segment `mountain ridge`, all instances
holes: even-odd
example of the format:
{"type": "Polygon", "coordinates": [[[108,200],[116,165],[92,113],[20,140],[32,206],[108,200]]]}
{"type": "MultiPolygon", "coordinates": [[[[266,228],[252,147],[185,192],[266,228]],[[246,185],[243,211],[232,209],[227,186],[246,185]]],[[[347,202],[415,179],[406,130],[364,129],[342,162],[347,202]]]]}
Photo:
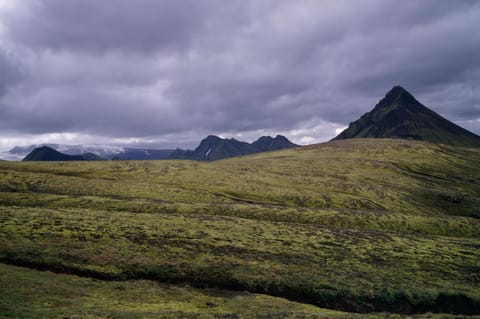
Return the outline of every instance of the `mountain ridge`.
{"type": "Polygon", "coordinates": [[[93,161],[104,160],[96,154],[91,153],[87,153],[76,155],[70,155],[62,153],[50,147],[46,146],[41,146],[43,147],[36,148],[21,161],[93,161]]]}
{"type": "Polygon", "coordinates": [[[229,139],[224,139],[214,135],[210,135],[203,139],[200,143],[194,150],[184,150],[180,149],[172,150],[137,149],[123,148],[123,152],[118,152],[106,157],[102,157],[92,152],[86,152],[82,154],[67,154],[59,151],[49,145],[34,148],[29,154],[24,157],[22,161],[81,161],[104,160],[151,160],[174,159],[181,159],[203,161],[209,161],[263,152],[283,149],[298,146],[290,141],[282,135],[278,135],[274,138],[267,136],[263,136],[252,143],[240,141],[233,138],[229,139]]]}
{"type": "Polygon", "coordinates": [[[349,124],[348,128],[335,137],[333,140],[356,138],[398,138],[429,141],[435,143],[471,147],[480,147],[480,137],[473,133],[453,123],[422,104],[411,94],[401,86],[394,86],[375,106],[372,110],[364,114],[357,120],[349,124]]]}
{"type": "Polygon", "coordinates": [[[9,150],[8,153],[12,157],[20,160],[30,153],[36,148],[47,146],[54,149],[59,152],[68,155],[75,155],[88,153],[92,153],[106,160],[149,160],[168,159],[170,155],[175,149],[163,149],[141,148],[136,148],[122,147],[107,145],[97,145],[79,144],[75,145],[63,144],[46,143],[44,144],[35,144],[24,146],[16,146],[9,150]]]}
{"type": "Polygon", "coordinates": [[[203,161],[210,161],[233,157],[252,154],[269,151],[285,149],[298,146],[290,141],[285,137],[281,135],[278,135],[274,138],[267,136],[263,136],[251,143],[239,141],[233,138],[229,139],[224,139],[214,135],[210,135],[203,139],[200,143],[194,150],[186,150],[178,149],[173,152],[170,157],[172,159],[181,159],[203,161]]]}

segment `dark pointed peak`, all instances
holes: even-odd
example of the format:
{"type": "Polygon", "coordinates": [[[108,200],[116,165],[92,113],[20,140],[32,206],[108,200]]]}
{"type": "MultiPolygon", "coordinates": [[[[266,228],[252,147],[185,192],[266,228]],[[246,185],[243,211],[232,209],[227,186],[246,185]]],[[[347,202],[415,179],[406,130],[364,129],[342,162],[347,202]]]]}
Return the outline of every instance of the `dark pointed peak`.
{"type": "Polygon", "coordinates": [[[42,150],[48,151],[52,151],[59,152],[53,148],[49,146],[44,145],[44,146],[39,147],[34,150],[40,151],[44,151],[42,150]]]}
{"type": "Polygon", "coordinates": [[[290,142],[285,136],[281,135],[277,135],[273,138],[270,136],[262,136],[255,141],[256,142],[265,142],[282,141],[286,141],[290,142]]]}
{"type": "Polygon", "coordinates": [[[387,91],[387,95],[391,94],[393,95],[397,95],[397,96],[404,93],[409,93],[408,91],[401,86],[399,85],[397,85],[393,87],[392,88],[388,93],[387,91]]]}
{"type": "Polygon", "coordinates": [[[83,160],[82,156],[71,156],[60,152],[48,146],[42,146],[37,148],[36,148],[25,157],[22,161],[54,161],[75,160],[83,160]]]}
{"type": "Polygon", "coordinates": [[[31,153],[32,154],[64,154],[51,147],[46,145],[45,145],[34,149],[31,153]]]}
{"type": "Polygon", "coordinates": [[[274,139],[270,136],[262,136],[258,138],[255,142],[265,142],[273,140],[274,139]]]}
{"type": "Polygon", "coordinates": [[[221,138],[215,135],[211,135],[207,136],[204,140],[203,138],[202,142],[212,143],[215,143],[222,140],[221,138]]]}
{"type": "Polygon", "coordinates": [[[466,146],[480,146],[480,138],[474,134],[449,121],[425,106],[418,101],[406,90],[400,86],[394,86],[374,108],[373,110],[364,114],[356,121],[350,123],[349,127],[338,135],[334,140],[354,138],[397,138],[419,140],[424,140],[436,143],[466,146]]]}
{"type": "Polygon", "coordinates": [[[273,138],[269,136],[263,136],[260,138],[255,142],[252,144],[266,144],[270,145],[268,147],[272,149],[278,149],[297,146],[297,145],[293,143],[284,136],[282,135],[277,135],[273,138]]]}
{"type": "Polygon", "coordinates": [[[402,107],[409,106],[417,106],[422,104],[416,100],[415,97],[402,87],[397,85],[393,87],[377,105],[377,107],[393,106],[394,105],[402,107]]]}
{"type": "Polygon", "coordinates": [[[391,96],[393,98],[401,98],[406,97],[410,98],[415,99],[412,94],[402,87],[397,85],[398,86],[394,86],[387,94],[387,96],[391,96]]]}
{"type": "Polygon", "coordinates": [[[277,135],[274,139],[275,140],[288,140],[285,136],[281,135],[277,135]]]}
{"type": "Polygon", "coordinates": [[[228,138],[224,139],[213,135],[209,135],[192,151],[187,151],[177,150],[169,157],[173,159],[187,159],[204,161],[208,161],[231,157],[257,153],[267,151],[278,150],[298,146],[292,143],[285,137],[281,135],[277,135],[274,139],[270,136],[262,136],[252,143],[243,142],[233,138],[228,138]]]}
{"type": "Polygon", "coordinates": [[[221,139],[221,138],[215,135],[209,135],[205,138],[208,139],[221,139]]]}

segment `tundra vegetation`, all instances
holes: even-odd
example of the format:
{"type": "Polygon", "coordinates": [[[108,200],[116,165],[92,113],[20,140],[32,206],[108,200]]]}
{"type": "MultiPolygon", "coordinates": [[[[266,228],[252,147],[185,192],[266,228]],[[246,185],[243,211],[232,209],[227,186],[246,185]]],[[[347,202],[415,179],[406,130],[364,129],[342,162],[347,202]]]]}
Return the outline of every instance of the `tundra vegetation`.
{"type": "Polygon", "coordinates": [[[480,149],[433,144],[425,142],[386,139],[345,140],[206,163],[189,161],[11,162],[0,163],[0,318],[210,318],[371,318],[401,318],[408,314],[420,318],[443,318],[479,315],[480,308],[480,149]]]}

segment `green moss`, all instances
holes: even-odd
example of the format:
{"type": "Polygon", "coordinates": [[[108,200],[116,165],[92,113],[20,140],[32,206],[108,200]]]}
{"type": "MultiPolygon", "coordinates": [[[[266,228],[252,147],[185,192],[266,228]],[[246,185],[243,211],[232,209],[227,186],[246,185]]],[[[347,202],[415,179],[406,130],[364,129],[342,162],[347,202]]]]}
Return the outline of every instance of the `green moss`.
{"type": "Polygon", "coordinates": [[[186,285],[176,286],[148,281],[105,282],[73,276],[34,271],[0,264],[0,317],[5,318],[176,318],[209,318],[213,316],[243,318],[261,317],[268,318],[315,318],[322,314],[341,318],[343,313],[292,302],[284,299],[249,293],[215,289],[196,289],[186,285]]]}
{"type": "Polygon", "coordinates": [[[267,293],[331,307],[365,311],[384,309],[402,312],[402,302],[411,310],[434,309],[441,298],[451,302],[462,299],[476,309],[479,299],[480,221],[471,217],[480,208],[480,150],[441,146],[419,142],[381,139],[336,142],[209,163],[183,161],[48,163],[0,163],[0,260],[9,263],[106,279],[152,279],[164,282],[186,282],[199,287],[216,286],[267,293]]]}

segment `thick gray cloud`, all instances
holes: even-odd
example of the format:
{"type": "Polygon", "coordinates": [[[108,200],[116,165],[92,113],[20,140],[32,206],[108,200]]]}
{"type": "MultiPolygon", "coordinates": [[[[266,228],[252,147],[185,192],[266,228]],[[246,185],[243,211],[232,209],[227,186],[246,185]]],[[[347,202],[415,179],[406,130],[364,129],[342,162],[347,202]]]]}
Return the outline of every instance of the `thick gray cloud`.
{"type": "MultiPolygon", "coordinates": [[[[203,6],[200,1],[190,0],[168,1],[144,0],[131,1],[127,0],[104,1],[88,0],[77,1],[67,0],[47,0],[45,1],[30,1],[15,10],[15,14],[3,17],[7,27],[15,39],[29,46],[37,48],[49,48],[55,50],[91,51],[101,53],[110,50],[152,52],[159,49],[178,51],[187,50],[190,46],[194,35],[191,31],[204,27],[208,20],[204,19],[210,14],[208,6],[203,6]]],[[[219,8],[220,2],[214,4],[212,0],[211,5],[219,8]]]]}
{"type": "Polygon", "coordinates": [[[0,39],[4,49],[0,51],[0,132],[5,137],[0,147],[21,142],[21,138],[51,139],[42,142],[91,142],[168,146],[190,146],[206,134],[220,134],[252,140],[256,135],[283,133],[300,143],[321,141],[333,137],[337,131],[371,108],[393,86],[399,84],[407,88],[423,103],[460,124],[480,134],[480,32],[480,1],[419,0],[405,2],[378,0],[345,1],[211,0],[200,1],[120,0],[113,1],[35,0],[16,1],[0,0],[0,39]]]}
{"type": "Polygon", "coordinates": [[[20,80],[22,75],[20,67],[13,60],[11,56],[10,56],[0,48],[0,98],[4,95],[9,87],[15,84],[20,80]]]}

